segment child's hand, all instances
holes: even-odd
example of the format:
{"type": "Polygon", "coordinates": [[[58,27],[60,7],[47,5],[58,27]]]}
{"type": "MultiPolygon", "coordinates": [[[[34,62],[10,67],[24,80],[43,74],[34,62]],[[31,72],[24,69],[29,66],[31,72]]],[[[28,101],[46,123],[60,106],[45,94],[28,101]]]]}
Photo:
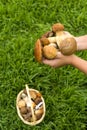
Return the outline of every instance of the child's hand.
{"type": "Polygon", "coordinates": [[[72,59],[73,61],[72,57],[73,59],[73,55],[67,56],[63,55],[60,51],[59,53],[58,51],[56,59],[50,60],[43,58],[43,62],[42,60],[43,63],[55,68],[58,67],[64,66],[65,65],[72,64],[72,59]]]}

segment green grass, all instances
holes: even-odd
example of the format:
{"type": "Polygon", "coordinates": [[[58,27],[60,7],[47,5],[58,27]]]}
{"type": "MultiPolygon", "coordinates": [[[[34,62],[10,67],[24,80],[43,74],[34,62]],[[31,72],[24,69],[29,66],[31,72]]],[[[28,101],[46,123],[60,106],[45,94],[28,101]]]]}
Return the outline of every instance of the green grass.
{"type": "MultiPolygon", "coordinates": [[[[43,65],[36,62],[33,54],[35,41],[43,34],[51,29],[52,24],[59,22],[65,25],[65,30],[70,31],[73,35],[78,36],[82,35],[87,34],[87,1],[85,0],[44,0],[36,0],[38,1],[30,0],[0,0],[0,130],[59,130],[86,130],[87,126],[87,76],[85,75],[77,69],[70,66],[65,66],[60,68],[54,69],[46,65],[43,65]],[[41,123],[36,126],[31,127],[24,124],[19,118],[17,114],[16,107],[16,99],[17,95],[21,90],[25,88],[25,84],[28,84],[30,88],[34,88],[40,91],[45,99],[46,107],[46,115],[44,119],[41,123]]],[[[76,53],[76,54],[84,59],[87,59],[87,51],[81,51],[76,53]]]]}

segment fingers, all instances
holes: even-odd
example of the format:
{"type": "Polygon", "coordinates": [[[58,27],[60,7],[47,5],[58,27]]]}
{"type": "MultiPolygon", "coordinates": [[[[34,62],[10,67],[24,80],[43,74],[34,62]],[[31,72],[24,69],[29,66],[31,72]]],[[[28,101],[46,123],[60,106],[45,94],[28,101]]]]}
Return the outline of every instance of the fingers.
{"type": "Polygon", "coordinates": [[[63,61],[60,59],[49,60],[45,59],[44,58],[43,63],[48,65],[54,68],[60,67],[65,65],[64,61],[63,61]]]}
{"type": "Polygon", "coordinates": [[[49,60],[45,59],[44,58],[43,63],[55,68],[56,66],[57,68],[58,63],[58,59],[49,60]]]}
{"type": "Polygon", "coordinates": [[[61,52],[57,52],[57,55],[55,59],[50,60],[43,58],[43,63],[55,68],[58,67],[65,65],[65,61],[66,61],[64,57],[65,57],[61,52]]]}

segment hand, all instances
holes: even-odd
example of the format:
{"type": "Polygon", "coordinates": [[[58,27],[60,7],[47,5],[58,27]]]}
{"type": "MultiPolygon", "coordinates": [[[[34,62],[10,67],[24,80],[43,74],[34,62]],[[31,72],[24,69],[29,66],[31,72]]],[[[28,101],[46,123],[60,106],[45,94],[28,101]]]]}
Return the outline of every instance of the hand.
{"type": "Polygon", "coordinates": [[[55,68],[58,67],[64,66],[65,65],[72,64],[73,55],[67,56],[63,55],[60,51],[59,53],[58,51],[57,56],[55,59],[51,60],[49,60],[45,58],[44,57],[42,63],[43,61],[43,63],[55,68]]]}

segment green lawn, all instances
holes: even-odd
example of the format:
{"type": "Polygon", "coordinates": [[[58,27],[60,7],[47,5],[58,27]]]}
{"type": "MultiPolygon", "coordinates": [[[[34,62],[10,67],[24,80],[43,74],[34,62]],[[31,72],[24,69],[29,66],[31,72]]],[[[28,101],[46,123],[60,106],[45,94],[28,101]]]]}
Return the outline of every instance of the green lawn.
{"type": "MultiPolygon", "coordinates": [[[[0,0],[0,130],[86,130],[87,126],[87,76],[85,75],[77,69],[69,65],[59,68],[54,69],[46,65],[40,64],[35,61],[34,52],[34,46],[35,42],[41,35],[50,30],[53,24],[59,22],[64,24],[66,30],[76,36],[87,34],[87,0],[35,0],[0,0]],[[25,84],[28,84],[30,88],[34,88],[40,91],[44,98],[46,105],[46,115],[43,121],[38,125],[32,127],[24,124],[19,118],[17,114],[16,107],[16,99],[17,95],[21,90],[25,88],[25,84]]],[[[80,51],[75,54],[87,60],[87,51],[80,51]]]]}

